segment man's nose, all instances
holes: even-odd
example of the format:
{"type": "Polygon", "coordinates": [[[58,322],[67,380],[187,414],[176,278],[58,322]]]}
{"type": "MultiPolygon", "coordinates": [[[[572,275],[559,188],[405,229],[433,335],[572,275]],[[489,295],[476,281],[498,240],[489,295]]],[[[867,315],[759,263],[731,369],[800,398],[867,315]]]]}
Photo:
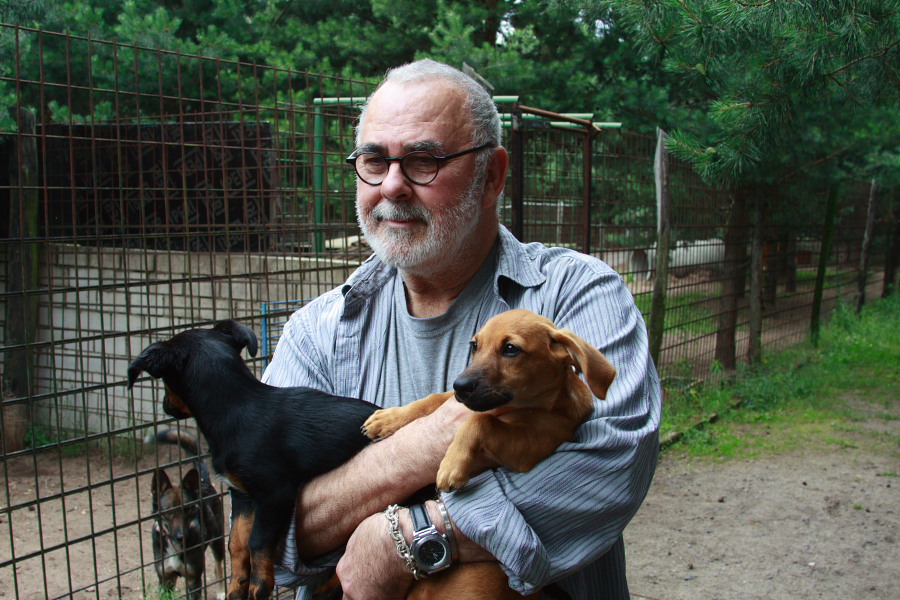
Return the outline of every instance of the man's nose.
{"type": "Polygon", "coordinates": [[[406,177],[402,170],[399,161],[389,163],[388,171],[381,185],[383,196],[393,199],[402,199],[408,196],[411,192],[411,183],[406,177]]]}

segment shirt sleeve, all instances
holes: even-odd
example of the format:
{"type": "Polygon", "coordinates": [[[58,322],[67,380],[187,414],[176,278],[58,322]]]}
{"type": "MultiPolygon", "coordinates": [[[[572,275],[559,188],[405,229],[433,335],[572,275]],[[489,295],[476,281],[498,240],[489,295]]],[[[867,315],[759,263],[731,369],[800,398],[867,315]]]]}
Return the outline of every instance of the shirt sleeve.
{"type": "Polygon", "coordinates": [[[335,292],[330,292],[294,312],[285,325],[272,358],[262,377],[263,382],[278,387],[309,387],[332,393],[333,383],[329,375],[328,360],[329,352],[333,345],[336,315],[340,308],[339,297],[335,292]]]}
{"type": "Polygon", "coordinates": [[[661,394],[658,378],[651,358],[643,319],[622,279],[602,263],[574,260],[572,267],[549,273],[538,300],[525,307],[546,314],[560,327],[567,327],[600,349],[618,372],[605,400],[594,399],[594,411],[577,431],[575,441],[563,443],[555,453],[528,473],[515,473],[503,468],[482,473],[461,490],[444,495],[450,514],[463,533],[496,556],[510,579],[510,585],[522,594],[530,593],[599,559],[619,538],[647,493],[657,463],[661,394]]]}

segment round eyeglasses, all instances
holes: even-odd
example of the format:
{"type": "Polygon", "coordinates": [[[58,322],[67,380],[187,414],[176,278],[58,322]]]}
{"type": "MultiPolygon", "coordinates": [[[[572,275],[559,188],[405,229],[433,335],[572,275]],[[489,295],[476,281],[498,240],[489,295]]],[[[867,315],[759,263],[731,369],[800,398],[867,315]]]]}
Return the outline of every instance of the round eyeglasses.
{"type": "Polygon", "coordinates": [[[432,182],[437,176],[440,166],[443,162],[493,146],[492,142],[481,145],[459,152],[443,156],[437,156],[427,151],[413,151],[399,157],[387,157],[377,152],[371,151],[356,151],[346,158],[347,162],[354,165],[356,173],[360,180],[370,185],[376,186],[382,184],[387,176],[391,162],[399,162],[401,170],[405,177],[414,184],[426,185],[432,182]]]}

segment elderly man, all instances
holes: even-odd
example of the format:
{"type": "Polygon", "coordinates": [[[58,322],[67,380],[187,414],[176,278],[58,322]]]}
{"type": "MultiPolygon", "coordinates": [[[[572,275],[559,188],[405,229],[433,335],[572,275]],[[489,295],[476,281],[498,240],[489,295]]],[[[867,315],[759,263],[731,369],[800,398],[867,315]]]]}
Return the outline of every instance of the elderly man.
{"type": "MultiPolygon", "coordinates": [[[[434,392],[448,390],[467,362],[469,339],[491,316],[512,308],[528,308],[573,331],[599,348],[619,372],[605,402],[595,400],[593,412],[570,441],[529,473],[515,473],[489,464],[461,490],[442,495],[443,507],[429,500],[414,524],[408,508],[390,514],[404,539],[392,539],[384,509],[434,482],[439,462],[469,410],[453,401],[388,438],[370,446],[344,466],[310,482],[298,497],[297,518],[284,546],[279,583],[300,584],[317,566],[340,558],[338,573],[348,599],[403,598],[413,581],[412,569],[426,575],[453,562],[498,561],[514,590],[526,595],[554,582],[575,599],[628,598],[622,532],[646,495],[657,460],[661,389],[649,354],[644,323],[620,277],[599,260],[569,250],[519,243],[499,222],[497,207],[506,179],[509,155],[501,145],[500,118],[490,96],[468,76],[446,65],[425,59],[393,70],[366,103],[357,132],[357,147],[350,157],[358,176],[356,208],[360,225],[375,254],[345,282],[295,313],[289,321],[265,377],[272,386],[310,386],[335,394],[360,397],[384,407],[403,405],[434,392]],[[409,565],[397,553],[428,520],[438,533],[454,533],[454,560],[409,565]]],[[[304,587],[297,597],[309,597],[304,587]]]]}

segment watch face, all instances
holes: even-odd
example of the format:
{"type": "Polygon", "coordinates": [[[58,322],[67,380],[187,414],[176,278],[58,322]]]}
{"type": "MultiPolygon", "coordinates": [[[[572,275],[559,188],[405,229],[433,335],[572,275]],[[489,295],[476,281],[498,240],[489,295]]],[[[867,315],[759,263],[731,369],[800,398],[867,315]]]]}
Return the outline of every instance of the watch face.
{"type": "Polygon", "coordinates": [[[419,559],[423,564],[433,566],[437,565],[443,561],[447,554],[446,547],[440,542],[434,539],[430,539],[424,541],[417,549],[417,554],[419,559]]]}

